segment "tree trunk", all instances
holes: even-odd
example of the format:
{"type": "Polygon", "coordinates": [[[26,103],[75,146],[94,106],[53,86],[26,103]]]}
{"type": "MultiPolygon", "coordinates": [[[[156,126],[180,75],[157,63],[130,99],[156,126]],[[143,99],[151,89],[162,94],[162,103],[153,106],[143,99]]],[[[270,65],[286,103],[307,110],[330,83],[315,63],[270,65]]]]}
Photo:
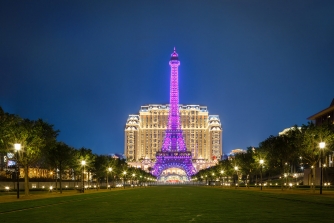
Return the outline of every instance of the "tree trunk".
{"type": "Polygon", "coordinates": [[[56,167],[55,174],[56,172],[55,176],[56,180],[56,185],[55,190],[57,193],[58,185],[58,178],[57,174],[58,176],[57,169],[56,167]]]}
{"type": "Polygon", "coordinates": [[[283,187],[284,183],[284,169],[283,171],[283,175],[281,170],[281,189],[283,192],[284,188],[284,185],[283,187]]]}
{"type": "Polygon", "coordinates": [[[317,165],[312,165],[315,167],[313,168],[311,168],[312,173],[311,177],[312,181],[311,190],[312,188],[313,193],[315,193],[315,183],[316,173],[315,169],[316,169],[315,166],[317,165]]]}
{"type": "Polygon", "coordinates": [[[90,171],[88,171],[88,177],[87,181],[88,189],[89,189],[90,184],[89,180],[90,178],[90,171]]]}
{"type": "Polygon", "coordinates": [[[24,166],[25,181],[24,186],[25,184],[25,196],[29,196],[29,166],[27,165],[24,166]]]}

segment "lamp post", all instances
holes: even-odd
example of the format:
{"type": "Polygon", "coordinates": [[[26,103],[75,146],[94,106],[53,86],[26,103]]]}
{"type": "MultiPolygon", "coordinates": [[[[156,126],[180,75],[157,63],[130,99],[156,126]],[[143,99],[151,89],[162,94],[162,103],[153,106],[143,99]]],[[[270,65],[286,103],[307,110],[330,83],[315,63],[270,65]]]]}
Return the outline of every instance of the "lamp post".
{"type": "Polygon", "coordinates": [[[134,187],[134,182],[135,174],[133,172],[132,177],[132,184],[134,187]]]}
{"type": "Polygon", "coordinates": [[[320,153],[321,157],[321,171],[320,186],[320,194],[322,194],[323,180],[323,150],[325,147],[325,142],[321,142],[320,141],[319,146],[321,150],[320,151],[321,155],[320,153]]]}
{"type": "Polygon", "coordinates": [[[112,170],[112,168],[110,167],[108,168],[107,169],[107,174],[106,178],[107,186],[107,190],[109,187],[108,180],[108,176],[109,174],[112,170]]]}
{"type": "Polygon", "coordinates": [[[295,179],[295,186],[297,189],[297,174],[295,174],[297,173],[293,174],[293,176],[295,179]]]}
{"type": "Polygon", "coordinates": [[[124,171],[123,174],[123,187],[125,190],[125,181],[126,173],[128,172],[124,171]]]}
{"type": "Polygon", "coordinates": [[[221,186],[225,185],[224,184],[224,177],[223,179],[224,170],[221,170],[220,173],[221,173],[222,181],[222,185],[221,186]]]}
{"type": "Polygon", "coordinates": [[[259,162],[260,162],[261,169],[260,173],[261,175],[260,178],[261,176],[260,182],[261,180],[261,187],[260,187],[262,191],[263,182],[262,181],[262,176],[263,166],[264,160],[261,159],[259,162]]]}
{"type": "Polygon", "coordinates": [[[82,167],[83,165],[82,179],[82,192],[83,194],[85,189],[84,186],[84,175],[86,162],[87,161],[83,160],[81,162],[82,167]]]}
{"type": "Polygon", "coordinates": [[[237,182],[235,184],[235,189],[238,185],[238,179],[239,181],[238,176],[238,166],[235,166],[234,169],[236,172],[237,178],[237,182]]]}
{"type": "Polygon", "coordinates": [[[19,170],[19,166],[18,162],[19,158],[19,150],[21,150],[21,144],[17,143],[16,144],[15,142],[14,147],[16,151],[16,172],[17,188],[17,197],[19,200],[19,174],[20,174],[19,170]]]}
{"type": "Polygon", "coordinates": [[[287,181],[288,183],[288,174],[286,173],[284,173],[284,177],[285,181],[284,186],[287,187],[288,185],[287,181]]]}

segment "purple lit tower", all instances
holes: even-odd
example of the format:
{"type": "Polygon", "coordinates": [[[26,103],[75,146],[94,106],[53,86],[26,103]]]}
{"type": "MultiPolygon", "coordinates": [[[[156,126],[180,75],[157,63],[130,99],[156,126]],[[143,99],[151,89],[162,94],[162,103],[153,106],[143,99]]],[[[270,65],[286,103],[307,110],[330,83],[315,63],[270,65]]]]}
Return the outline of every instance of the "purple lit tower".
{"type": "Polygon", "coordinates": [[[169,168],[178,168],[183,169],[186,173],[189,180],[190,176],[196,173],[196,169],[194,167],[192,163],[192,156],[190,151],[187,151],[186,145],[183,138],[180,122],[179,103],[178,71],[178,66],[181,65],[174,47],[174,51],[171,55],[171,58],[169,64],[171,67],[170,92],[170,104],[168,122],[167,128],[164,140],[162,147],[160,151],[156,153],[156,162],[151,173],[159,178],[160,178],[161,172],[169,168]]]}

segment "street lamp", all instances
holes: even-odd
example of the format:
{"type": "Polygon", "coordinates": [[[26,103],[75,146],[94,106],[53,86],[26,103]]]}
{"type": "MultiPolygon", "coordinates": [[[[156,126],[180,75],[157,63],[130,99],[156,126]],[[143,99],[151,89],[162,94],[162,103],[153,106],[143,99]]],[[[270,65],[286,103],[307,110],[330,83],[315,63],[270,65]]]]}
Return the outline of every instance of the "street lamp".
{"type": "Polygon", "coordinates": [[[287,173],[284,173],[285,182],[284,185],[287,186],[287,175],[288,177],[287,173]]]}
{"type": "Polygon", "coordinates": [[[134,182],[135,174],[133,172],[132,177],[132,184],[134,187],[134,182]]]}
{"type": "Polygon", "coordinates": [[[262,184],[263,186],[262,177],[263,166],[264,160],[261,159],[259,162],[260,162],[261,168],[261,187],[260,187],[262,191],[262,184]]]}
{"type": "Polygon", "coordinates": [[[83,165],[82,179],[82,193],[84,193],[84,175],[86,162],[87,161],[83,160],[81,162],[82,167],[83,165]]]}
{"type": "Polygon", "coordinates": [[[222,181],[222,187],[224,184],[224,177],[223,179],[224,170],[221,170],[220,173],[221,173],[222,181]]]}
{"type": "Polygon", "coordinates": [[[320,194],[322,194],[323,180],[323,150],[325,147],[325,142],[321,142],[320,141],[319,146],[321,150],[320,151],[321,155],[320,153],[321,157],[321,171],[320,186],[320,194]]]}
{"type": "Polygon", "coordinates": [[[16,172],[17,188],[17,197],[19,200],[19,173],[20,175],[19,168],[19,163],[18,165],[19,157],[19,150],[21,150],[21,144],[17,143],[16,144],[15,142],[14,147],[16,151],[16,172]]]}
{"type": "Polygon", "coordinates": [[[125,190],[125,181],[126,173],[128,172],[124,171],[123,174],[123,186],[125,190]]]}
{"type": "Polygon", "coordinates": [[[235,189],[238,185],[238,180],[239,182],[238,173],[238,166],[235,166],[234,169],[236,171],[237,179],[237,183],[235,183],[235,189]]]}
{"type": "Polygon", "coordinates": [[[113,170],[112,169],[110,166],[107,170],[107,179],[106,177],[107,185],[107,190],[109,187],[108,181],[108,177],[109,173],[113,170]]]}

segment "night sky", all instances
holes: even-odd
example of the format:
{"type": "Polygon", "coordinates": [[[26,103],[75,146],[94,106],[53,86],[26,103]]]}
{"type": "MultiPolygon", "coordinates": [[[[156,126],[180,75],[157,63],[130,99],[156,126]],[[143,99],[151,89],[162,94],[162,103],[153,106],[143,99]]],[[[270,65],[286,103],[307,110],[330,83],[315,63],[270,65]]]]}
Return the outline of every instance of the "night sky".
{"type": "Polygon", "coordinates": [[[256,146],[271,135],[276,135],[285,128],[306,123],[308,117],[329,106],[334,96],[334,1],[283,0],[263,1],[256,0],[166,1],[121,0],[117,1],[9,1],[1,0],[0,6],[0,106],[7,112],[17,114],[24,118],[35,119],[41,118],[61,131],[58,140],[76,148],[85,147],[98,154],[124,153],[124,128],[128,115],[138,113],[141,105],[157,103],[169,103],[169,81],[170,69],[168,61],[175,45],[181,64],[179,68],[180,103],[206,105],[211,115],[219,115],[223,126],[223,152],[227,153],[236,148],[245,149],[249,146],[256,146]]]}

